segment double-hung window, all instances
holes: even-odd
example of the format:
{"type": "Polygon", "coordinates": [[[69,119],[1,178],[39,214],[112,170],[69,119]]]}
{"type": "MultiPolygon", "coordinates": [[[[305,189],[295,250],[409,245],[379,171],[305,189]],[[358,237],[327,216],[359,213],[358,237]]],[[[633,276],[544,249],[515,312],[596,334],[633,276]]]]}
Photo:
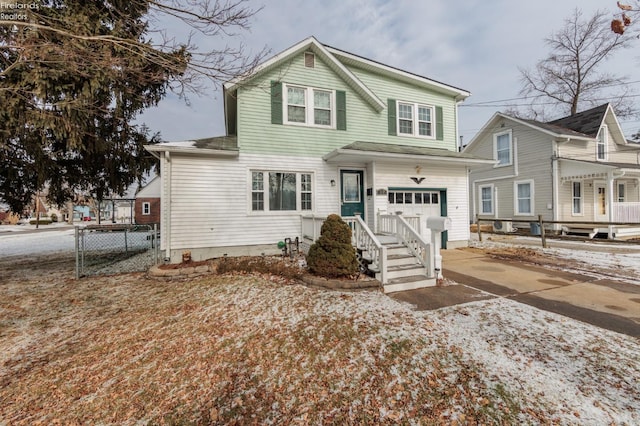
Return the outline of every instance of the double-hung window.
{"type": "Polygon", "coordinates": [[[284,110],[285,114],[285,123],[330,128],[335,128],[335,100],[334,91],[285,84],[286,94],[284,110]]]}
{"type": "Polygon", "coordinates": [[[434,138],[434,128],[433,119],[435,115],[433,106],[423,105],[413,103],[397,102],[397,127],[399,135],[415,136],[427,138],[434,138]]]}
{"type": "Polygon", "coordinates": [[[530,216],[534,214],[533,210],[534,198],[534,185],[532,180],[514,182],[514,193],[515,215],[525,215],[530,216]]]}
{"type": "Polygon", "coordinates": [[[608,133],[608,129],[606,125],[603,125],[600,129],[597,137],[596,154],[597,160],[607,161],[607,149],[608,133]]]}
{"type": "Polygon", "coordinates": [[[280,171],[251,171],[252,184],[251,188],[251,210],[255,212],[260,211],[310,211],[313,207],[313,187],[312,174],[280,171]]]}
{"type": "Polygon", "coordinates": [[[582,181],[572,181],[572,215],[583,215],[583,202],[582,185],[582,181]]]}
{"type": "Polygon", "coordinates": [[[480,195],[480,214],[488,214],[490,215],[494,213],[493,202],[493,185],[488,185],[479,187],[480,195]]]}
{"type": "Polygon", "coordinates": [[[142,205],[142,214],[145,215],[150,215],[151,209],[150,205],[151,206],[149,202],[143,202],[142,205]]]}
{"type": "Polygon", "coordinates": [[[625,202],[626,196],[626,187],[625,183],[618,183],[618,202],[625,202]]]}
{"type": "Polygon", "coordinates": [[[497,166],[507,166],[512,164],[513,154],[513,149],[512,136],[511,131],[506,131],[498,134],[494,134],[494,158],[497,162],[497,166]]]}

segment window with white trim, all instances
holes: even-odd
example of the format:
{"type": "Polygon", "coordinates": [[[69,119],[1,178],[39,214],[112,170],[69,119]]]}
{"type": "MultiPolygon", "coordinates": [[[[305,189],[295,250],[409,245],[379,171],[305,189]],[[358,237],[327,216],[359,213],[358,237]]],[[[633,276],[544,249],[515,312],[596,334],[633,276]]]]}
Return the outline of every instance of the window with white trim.
{"type": "Polygon", "coordinates": [[[251,188],[251,211],[311,211],[313,207],[312,174],[308,173],[303,173],[279,171],[252,171],[251,174],[252,183],[251,188]]]}
{"type": "Polygon", "coordinates": [[[143,202],[142,205],[142,214],[145,215],[150,215],[151,210],[149,202],[143,202]]]}
{"type": "Polygon", "coordinates": [[[513,151],[512,134],[510,130],[504,132],[498,133],[493,135],[494,141],[494,158],[497,162],[496,167],[503,166],[510,166],[513,162],[513,151]]]}
{"type": "Polygon", "coordinates": [[[414,136],[428,138],[434,138],[434,122],[435,112],[433,106],[411,103],[397,101],[397,130],[398,135],[414,136]]]}
{"type": "Polygon", "coordinates": [[[494,189],[493,185],[485,185],[479,187],[480,205],[480,214],[485,214],[490,215],[494,214],[494,208],[493,195],[494,189]]]}
{"type": "Polygon", "coordinates": [[[617,187],[618,191],[618,198],[617,196],[618,202],[625,202],[626,196],[626,187],[625,183],[618,183],[617,187]]]}
{"type": "Polygon", "coordinates": [[[608,133],[608,129],[606,125],[603,125],[600,129],[597,137],[596,152],[596,156],[597,160],[603,161],[607,160],[607,153],[608,133]]]}
{"type": "Polygon", "coordinates": [[[335,92],[331,90],[326,90],[315,88],[283,84],[283,88],[286,94],[283,104],[284,110],[284,123],[289,124],[302,125],[318,127],[335,128],[335,92]]]}
{"type": "Polygon", "coordinates": [[[583,215],[583,200],[582,181],[572,181],[572,215],[583,215]]]}
{"type": "Polygon", "coordinates": [[[515,215],[527,215],[529,216],[534,214],[533,208],[534,202],[534,184],[533,180],[514,182],[514,205],[515,215]]]}

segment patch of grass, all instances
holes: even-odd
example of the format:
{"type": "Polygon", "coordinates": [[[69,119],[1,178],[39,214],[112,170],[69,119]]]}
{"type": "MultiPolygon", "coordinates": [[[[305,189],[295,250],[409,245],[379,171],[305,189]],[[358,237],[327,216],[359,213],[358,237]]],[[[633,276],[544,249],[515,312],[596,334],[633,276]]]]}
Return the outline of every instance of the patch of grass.
{"type": "Polygon", "coordinates": [[[297,264],[286,259],[272,257],[227,257],[216,260],[216,269],[219,274],[232,273],[253,273],[273,275],[288,279],[300,279],[305,271],[297,264]]]}

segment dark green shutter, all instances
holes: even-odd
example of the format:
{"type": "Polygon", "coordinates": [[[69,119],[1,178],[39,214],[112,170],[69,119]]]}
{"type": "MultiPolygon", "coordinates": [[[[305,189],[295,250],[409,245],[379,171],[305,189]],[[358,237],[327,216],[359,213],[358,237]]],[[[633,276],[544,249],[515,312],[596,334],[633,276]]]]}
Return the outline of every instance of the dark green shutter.
{"type": "Polygon", "coordinates": [[[396,123],[396,101],[393,99],[388,99],[388,134],[393,136],[397,136],[396,123]]]}
{"type": "Polygon", "coordinates": [[[336,91],[336,126],[337,130],[347,130],[346,107],[346,91],[336,91]]]}
{"type": "Polygon", "coordinates": [[[271,81],[271,124],[283,124],[283,108],[282,87],[282,83],[277,81],[271,81]]]}
{"type": "Polygon", "coordinates": [[[441,141],[444,140],[444,136],[443,115],[443,108],[439,106],[435,106],[436,116],[436,139],[441,141]]]}

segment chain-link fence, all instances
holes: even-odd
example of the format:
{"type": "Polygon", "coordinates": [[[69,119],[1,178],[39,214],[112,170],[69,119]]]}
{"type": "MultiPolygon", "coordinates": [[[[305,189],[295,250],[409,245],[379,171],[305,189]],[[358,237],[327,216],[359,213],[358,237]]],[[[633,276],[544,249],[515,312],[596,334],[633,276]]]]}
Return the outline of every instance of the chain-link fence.
{"type": "Polygon", "coordinates": [[[76,278],[92,275],[104,275],[129,272],[143,271],[158,263],[159,255],[159,233],[154,225],[95,225],[83,227],[79,226],[75,229],[76,278]]]}

